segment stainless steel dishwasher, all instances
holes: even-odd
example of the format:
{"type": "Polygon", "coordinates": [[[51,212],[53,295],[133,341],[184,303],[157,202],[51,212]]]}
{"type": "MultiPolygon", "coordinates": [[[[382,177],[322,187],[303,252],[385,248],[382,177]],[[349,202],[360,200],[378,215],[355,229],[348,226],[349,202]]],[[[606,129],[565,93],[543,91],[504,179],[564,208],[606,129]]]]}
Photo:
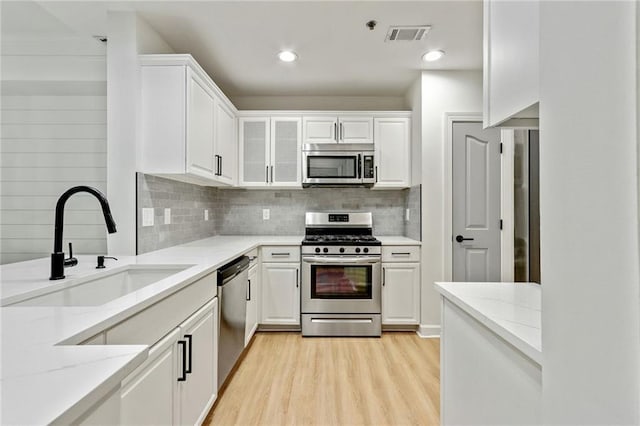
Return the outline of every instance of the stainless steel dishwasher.
{"type": "Polygon", "coordinates": [[[218,269],[218,296],[220,309],[219,314],[219,342],[218,365],[218,390],[223,384],[238,359],[244,348],[246,316],[246,300],[248,280],[248,269],[250,261],[247,256],[242,256],[218,269]]]}

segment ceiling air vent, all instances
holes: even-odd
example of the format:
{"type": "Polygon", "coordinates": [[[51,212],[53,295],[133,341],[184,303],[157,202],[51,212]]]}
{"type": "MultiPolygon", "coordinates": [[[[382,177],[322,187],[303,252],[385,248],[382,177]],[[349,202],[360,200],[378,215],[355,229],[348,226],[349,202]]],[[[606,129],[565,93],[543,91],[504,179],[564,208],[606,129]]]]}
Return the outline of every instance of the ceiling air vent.
{"type": "Polygon", "coordinates": [[[427,25],[421,25],[419,26],[391,26],[388,31],[386,37],[385,42],[406,41],[419,41],[423,39],[430,30],[431,26],[427,25]]]}

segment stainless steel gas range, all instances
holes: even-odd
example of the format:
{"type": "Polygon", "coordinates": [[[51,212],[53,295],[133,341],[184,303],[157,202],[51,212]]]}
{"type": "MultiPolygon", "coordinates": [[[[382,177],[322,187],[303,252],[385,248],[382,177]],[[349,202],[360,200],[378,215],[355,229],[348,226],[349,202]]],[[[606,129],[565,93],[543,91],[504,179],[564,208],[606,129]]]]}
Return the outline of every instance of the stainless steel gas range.
{"type": "Polygon", "coordinates": [[[307,212],[305,219],[305,238],[302,243],[301,318],[303,336],[381,336],[381,242],[372,235],[372,214],[359,212],[347,213],[319,213],[307,212]]]}

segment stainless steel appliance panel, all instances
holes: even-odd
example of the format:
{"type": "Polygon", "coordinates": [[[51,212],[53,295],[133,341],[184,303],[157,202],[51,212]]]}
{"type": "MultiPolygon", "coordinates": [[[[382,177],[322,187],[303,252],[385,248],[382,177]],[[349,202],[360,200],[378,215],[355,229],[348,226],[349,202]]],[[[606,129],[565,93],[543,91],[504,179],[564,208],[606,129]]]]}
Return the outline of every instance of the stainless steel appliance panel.
{"type": "Polygon", "coordinates": [[[301,314],[302,335],[306,336],[381,336],[381,314],[301,314]]]}
{"type": "MultiPolygon", "coordinates": [[[[246,302],[248,279],[248,267],[249,263],[248,258],[239,265],[234,262],[232,274],[229,279],[218,284],[219,314],[219,342],[218,365],[218,390],[221,387],[244,349],[246,318],[246,302]]],[[[219,272],[219,277],[223,276],[225,271],[224,266],[219,272]]]]}
{"type": "Polygon", "coordinates": [[[301,290],[301,311],[305,313],[321,313],[334,312],[357,313],[372,313],[381,312],[381,262],[379,256],[303,256],[301,268],[302,285],[301,290]],[[320,274],[337,274],[340,281],[351,280],[347,285],[351,287],[362,287],[362,283],[357,281],[364,271],[370,291],[364,294],[355,290],[348,294],[339,294],[329,292],[325,295],[319,294],[318,283],[314,283],[314,279],[320,274]]]}
{"type": "Polygon", "coordinates": [[[305,145],[302,152],[303,164],[303,173],[302,180],[303,186],[326,185],[371,185],[375,183],[375,177],[373,172],[374,158],[374,148],[368,146],[341,144],[325,146],[321,144],[305,145]]]}

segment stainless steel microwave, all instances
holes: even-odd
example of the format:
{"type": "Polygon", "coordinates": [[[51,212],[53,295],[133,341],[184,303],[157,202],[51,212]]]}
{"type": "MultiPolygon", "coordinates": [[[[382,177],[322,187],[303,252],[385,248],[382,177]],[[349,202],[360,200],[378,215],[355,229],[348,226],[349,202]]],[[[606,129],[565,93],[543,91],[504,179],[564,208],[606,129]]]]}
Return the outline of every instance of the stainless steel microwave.
{"type": "Polygon", "coordinates": [[[303,187],[322,186],[371,186],[375,183],[374,144],[336,144],[330,143],[328,144],[305,144],[302,151],[303,169],[303,187]]]}

